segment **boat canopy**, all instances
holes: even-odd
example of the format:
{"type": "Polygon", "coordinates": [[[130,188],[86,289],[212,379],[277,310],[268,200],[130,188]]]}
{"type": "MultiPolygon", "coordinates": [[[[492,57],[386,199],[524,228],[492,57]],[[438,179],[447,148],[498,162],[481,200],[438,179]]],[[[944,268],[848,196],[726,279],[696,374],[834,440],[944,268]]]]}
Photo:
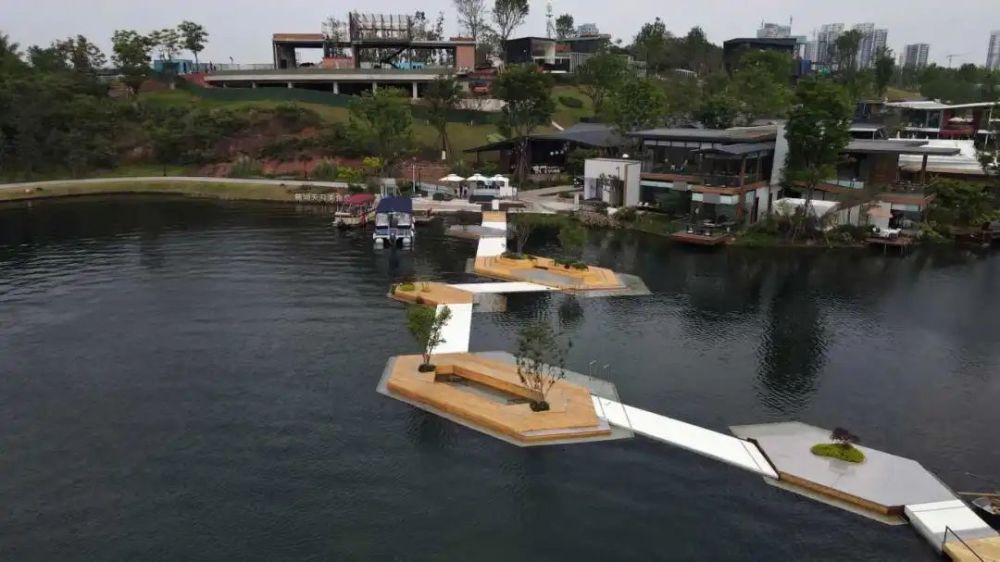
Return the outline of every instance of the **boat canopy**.
{"type": "Polygon", "coordinates": [[[361,206],[370,205],[374,201],[375,197],[373,194],[368,193],[350,194],[344,201],[345,204],[351,206],[361,206]]]}
{"type": "Polygon", "coordinates": [[[413,208],[412,199],[407,197],[388,197],[381,200],[378,205],[376,212],[380,214],[385,213],[403,213],[412,214],[413,208]]]}

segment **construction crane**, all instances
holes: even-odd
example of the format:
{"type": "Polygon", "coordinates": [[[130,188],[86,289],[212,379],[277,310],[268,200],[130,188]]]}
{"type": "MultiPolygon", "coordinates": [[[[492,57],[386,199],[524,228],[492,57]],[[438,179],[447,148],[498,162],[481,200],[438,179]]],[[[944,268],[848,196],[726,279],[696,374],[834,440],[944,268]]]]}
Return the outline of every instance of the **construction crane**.
{"type": "Polygon", "coordinates": [[[949,54],[945,56],[948,60],[948,68],[952,68],[952,63],[954,58],[965,56],[968,53],[959,53],[955,54],[949,54]]]}

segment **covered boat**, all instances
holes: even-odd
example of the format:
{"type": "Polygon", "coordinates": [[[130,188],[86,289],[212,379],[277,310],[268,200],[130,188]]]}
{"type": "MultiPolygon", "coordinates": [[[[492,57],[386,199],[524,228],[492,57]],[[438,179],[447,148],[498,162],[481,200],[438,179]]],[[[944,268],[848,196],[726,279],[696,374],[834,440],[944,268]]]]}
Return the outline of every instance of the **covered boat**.
{"type": "Polygon", "coordinates": [[[409,247],[412,243],[415,235],[414,228],[412,199],[405,197],[387,197],[380,200],[375,212],[375,231],[373,235],[374,244],[378,247],[388,244],[394,246],[409,247]]]}
{"type": "Polygon", "coordinates": [[[368,193],[360,193],[350,195],[342,201],[333,221],[334,226],[340,228],[363,227],[373,220],[375,210],[376,196],[368,193]]]}

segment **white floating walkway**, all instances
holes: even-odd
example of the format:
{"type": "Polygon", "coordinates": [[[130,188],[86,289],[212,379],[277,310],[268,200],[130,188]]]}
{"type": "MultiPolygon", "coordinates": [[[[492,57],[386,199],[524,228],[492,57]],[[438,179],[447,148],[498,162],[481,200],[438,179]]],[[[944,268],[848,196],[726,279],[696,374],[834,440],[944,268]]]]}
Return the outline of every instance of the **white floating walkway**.
{"type": "Polygon", "coordinates": [[[744,440],[670,418],[604,398],[592,396],[598,416],[605,420],[610,424],[630,430],[638,434],[700,454],[767,477],[777,479],[778,475],[756,445],[744,440]]]}
{"type": "Polygon", "coordinates": [[[479,239],[476,257],[493,257],[502,255],[507,250],[507,241],[505,237],[483,237],[479,239]]]}
{"type": "Polygon", "coordinates": [[[957,498],[953,500],[905,506],[905,513],[916,531],[928,541],[936,550],[941,551],[944,542],[952,542],[957,541],[956,535],[962,540],[967,542],[981,539],[997,537],[998,533],[991,528],[969,507],[962,501],[957,498]],[[946,528],[951,531],[946,535],[946,528]]]}
{"type": "Polygon", "coordinates": [[[441,309],[446,306],[451,310],[451,318],[442,328],[442,336],[445,341],[434,349],[434,353],[465,353],[469,351],[473,304],[448,304],[450,305],[439,305],[435,313],[440,313],[441,309]]]}
{"type": "Polygon", "coordinates": [[[487,282],[483,283],[453,284],[449,286],[476,294],[500,294],[517,293],[548,292],[559,291],[556,288],[527,282],[487,282]]]}

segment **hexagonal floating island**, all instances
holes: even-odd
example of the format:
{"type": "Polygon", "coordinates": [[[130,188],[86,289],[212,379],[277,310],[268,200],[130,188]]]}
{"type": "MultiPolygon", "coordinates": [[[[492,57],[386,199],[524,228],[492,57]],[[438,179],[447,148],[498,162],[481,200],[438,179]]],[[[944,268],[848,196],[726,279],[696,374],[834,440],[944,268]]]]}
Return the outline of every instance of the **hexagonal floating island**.
{"type": "Polygon", "coordinates": [[[514,356],[502,352],[442,354],[434,355],[435,372],[423,373],[418,369],[422,359],[419,355],[395,356],[388,361],[378,386],[379,392],[470,428],[519,446],[532,446],[589,442],[632,437],[632,432],[611,426],[597,415],[591,395],[617,400],[617,391],[612,383],[566,370],[566,378],[555,383],[546,397],[551,409],[543,412],[532,411],[530,402],[539,398],[535,392],[522,384],[518,377],[514,356]]]}

